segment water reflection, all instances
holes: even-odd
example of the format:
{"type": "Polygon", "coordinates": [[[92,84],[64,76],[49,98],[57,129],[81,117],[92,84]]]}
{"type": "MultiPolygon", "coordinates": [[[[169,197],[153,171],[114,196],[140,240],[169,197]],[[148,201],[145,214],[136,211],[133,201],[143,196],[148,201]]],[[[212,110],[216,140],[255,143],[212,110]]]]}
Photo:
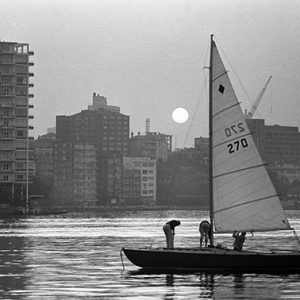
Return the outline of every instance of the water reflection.
{"type": "MultiPolygon", "coordinates": [[[[186,299],[275,299],[300,298],[300,274],[289,275],[271,274],[257,276],[257,274],[218,274],[201,272],[195,273],[171,273],[160,272],[151,273],[139,270],[124,258],[125,270],[121,275],[122,267],[119,250],[124,246],[131,245],[143,247],[153,240],[153,247],[164,245],[165,241],[161,228],[162,220],[156,216],[156,212],[128,212],[105,214],[90,214],[82,215],[78,214],[55,217],[38,217],[4,221],[0,221],[0,299],[7,299],[115,299],[137,300],[144,299],[158,300],[165,299],[171,300],[186,299]],[[143,230],[139,230],[141,224],[147,224],[143,230]]],[[[201,212],[181,211],[168,211],[168,219],[182,219],[182,226],[176,234],[176,243],[180,246],[197,246],[199,242],[198,221],[205,216],[201,212]]],[[[264,244],[280,246],[273,235],[263,235],[262,239],[264,244]]],[[[300,228],[300,215],[294,214],[292,219],[293,227],[300,228]]],[[[286,237],[286,243],[289,247],[291,243],[286,237]]]]}
{"type": "Polygon", "coordinates": [[[26,276],[25,276],[27,269],[25,260],[24,253],[25,244],[24,239],[20,238],[2,236],[0,246],[0,299],[23,299],[23,297],[15,293],[16,290],[20,291],[24,291],[26,288],[26,276]]]}
{"type": "Polygon", "coordinates": [[[167,291],[164,296],[164,299],[167,300],[173,300],[174,296],[175,296],[174,283],[174,274],[167,274],[166,277],[166,281],[165,281],[166,283],[167,291]]]}
{"type": "Polygon", "coordinates": [[[214,278],[215,274],[205,273],[201,273],[199,277],[200,285],[200,297],[211,299],[213,299],[214,291],[214,278]]]}

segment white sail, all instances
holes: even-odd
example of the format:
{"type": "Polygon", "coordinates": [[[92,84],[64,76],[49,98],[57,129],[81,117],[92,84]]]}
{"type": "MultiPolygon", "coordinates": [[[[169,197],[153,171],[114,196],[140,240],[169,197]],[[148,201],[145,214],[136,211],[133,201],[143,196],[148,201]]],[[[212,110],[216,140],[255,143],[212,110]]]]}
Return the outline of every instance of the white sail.
{"type": "Polygon", "coordinates": [[[282,208],[282,206],[256,147],[246,122],[242,111],[232,86],[227,72],[223,64],[215,43],[212,41],[212,63],[211,67],[212,77],[212,156],[213,196],[213,213],[215,225],[215,230],[219,232],[246,231],[262,231],[286,229],[290,228],[288,221],[282,208]]]}

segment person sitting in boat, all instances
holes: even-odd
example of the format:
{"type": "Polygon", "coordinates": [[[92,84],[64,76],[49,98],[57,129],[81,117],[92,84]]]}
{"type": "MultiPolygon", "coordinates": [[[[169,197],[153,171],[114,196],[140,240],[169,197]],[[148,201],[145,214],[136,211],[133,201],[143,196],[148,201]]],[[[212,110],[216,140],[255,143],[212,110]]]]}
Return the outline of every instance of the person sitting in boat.
{"type": "Polygon", "coordinates": [[[163,225],[163,230],[165,234],[166,238],[166,242],[167,248],[174,248],[174,243],[175,227],[180,225],[181,223],[180,221],[176,220],[172,220],[163,225]]]}
{"type": "Polygon", "coordinates": [[[211,224],[206,220],[205,220],[201,222],[199,226],[200,238],[200,248],[202,248],[202,244],[204,238],[205,241],[205,247],[207,247],[208,241],[211,237],[211,224]]]}
{"type": "Polygon", "coordinates": [[[233,236],[235,239],[233,246],[234,250],[241,251],[242,251],[243,246],[244,242],[246,239],[246,232],[242,232],[240,233],[236,231],[234,231],[233,234],[233,236]]]}

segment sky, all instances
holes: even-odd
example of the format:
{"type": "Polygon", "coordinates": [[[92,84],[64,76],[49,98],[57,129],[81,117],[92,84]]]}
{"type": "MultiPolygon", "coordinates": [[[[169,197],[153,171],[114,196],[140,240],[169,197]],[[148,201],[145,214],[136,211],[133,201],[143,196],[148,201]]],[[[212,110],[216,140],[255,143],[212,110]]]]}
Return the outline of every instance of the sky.
{"type": "Polygon", "coordinates": [[[243,109],[249,109],[271,74],[272,79],[254,117],[266,119],[266,125],[300,126],[299,108],[300,66],[300,1],[292,0],[116,0],[0,0],[0,40],[28,43],[35,54],[31,59],[35,63],[31,70],[35,75],[31,77],[34,109],[30,112],[35,116],[31,123],[35,127],[32,134],[36,137],[46,133],[48,127],[55,127],[56,115],[71,115],[86,109],[92,102],[92,94],[95,92],[107,97],[108,104],[120,106],[122,113],[130,116],[130,131],[145,133],[145,120],[150,117],[150,131],[173,135],[173,145],[180,148],[193,146],[195,137],[208,136],[208,71],[210,34],[214,34],[216,42],[243,109]],[[186,123],[178,124],[172,120],[172,112],[178,106],[188,110],[190,117],[186,123]]]}

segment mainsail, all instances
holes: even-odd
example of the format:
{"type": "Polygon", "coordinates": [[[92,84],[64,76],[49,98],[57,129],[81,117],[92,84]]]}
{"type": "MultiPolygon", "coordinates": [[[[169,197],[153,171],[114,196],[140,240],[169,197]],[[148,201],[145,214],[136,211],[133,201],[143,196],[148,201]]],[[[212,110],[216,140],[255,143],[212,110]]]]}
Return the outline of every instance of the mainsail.
{"type": "Polygon", "coordinates": [[[212,63],[211,67],[212,77],[212,117],[212,151],[213,213],[214,218],[215,228],[216,232],[249,231],[263,231],[289,229],[290,226],[284,212],[278,196],[266,170],[265,166],[257,150],[226,70],[224,66],[214,41],[212,41],[212,63]]]}

